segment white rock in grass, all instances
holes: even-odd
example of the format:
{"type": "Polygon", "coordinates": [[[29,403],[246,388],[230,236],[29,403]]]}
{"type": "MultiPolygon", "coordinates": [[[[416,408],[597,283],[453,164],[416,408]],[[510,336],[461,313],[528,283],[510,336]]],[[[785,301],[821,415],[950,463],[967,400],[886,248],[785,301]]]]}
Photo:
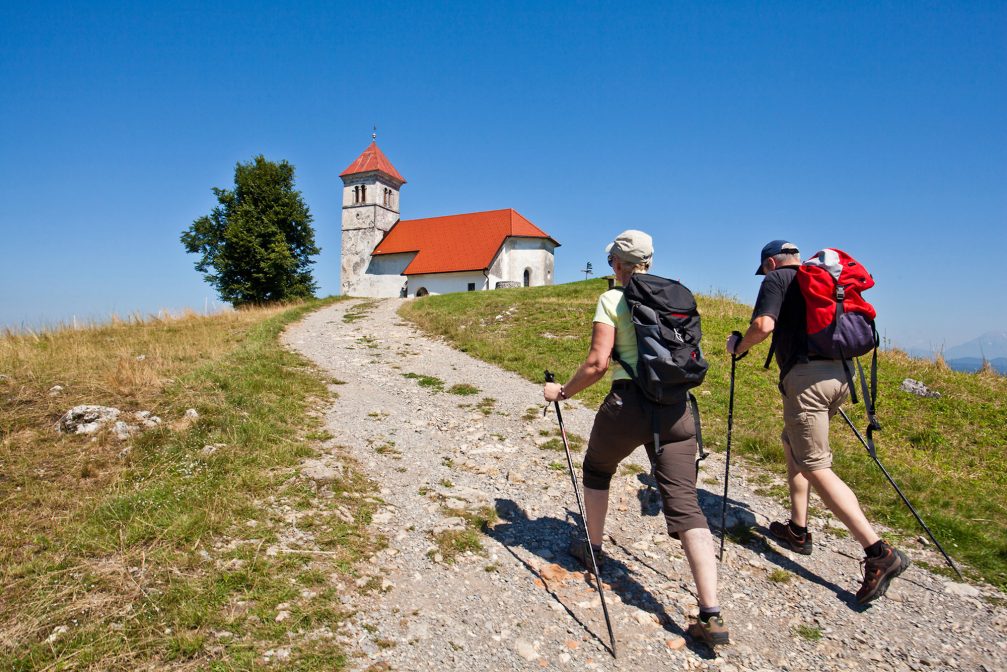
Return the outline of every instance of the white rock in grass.
{"type": "Polygon", "coordinates": [[[199,413],[193,408],[189,408],[184,412],[184,417],[191,420],[195,420],[199,418],[199,413]]]}
{"type": "Polygon", "coordinates": [[[149,429],[159,426],[162,422],[161,418],[152,414],[150,411],[139,411],[134,413],[134,417],[139,421],[144,428],[149,429]]]}
{"type": "Polygon", "coordinates": [[[62,433],[83,434],[92,434],[97,432],[105,425],[116,421],[121,413],[120,409],[96,405],[79,405],[66,412],[57,424],[57,430],[62,433]]]}
{"type": "Polygon", "coordinates": [[[64,388],[62,385],[54,385],[48,392],[49,396],[53,397],[57,396],[63,392],[64,388]]]}
{"type": "Polygon", "coordinates": [[[60,637],[68,632],[68,627],[64,625],[60,625],[53,629],[53,630],[46,640],[49,644],[56,642],[60,637]]]}
{"type": "Polygon", "coordinates": [[[123,421],[119,420],[114,423],[112,430],[113,435],[119,440],[126,440],[135,433],[138,429],[136,426],[127,424],[123,421]]]}
{"type": "Polygon", "coordinates": [[[319,460],[308,460],[303,465],[301,469],[301,475],[319,484],[330,483],[336,481],[342,477],[342,465],[331,465],[319,460]]]}

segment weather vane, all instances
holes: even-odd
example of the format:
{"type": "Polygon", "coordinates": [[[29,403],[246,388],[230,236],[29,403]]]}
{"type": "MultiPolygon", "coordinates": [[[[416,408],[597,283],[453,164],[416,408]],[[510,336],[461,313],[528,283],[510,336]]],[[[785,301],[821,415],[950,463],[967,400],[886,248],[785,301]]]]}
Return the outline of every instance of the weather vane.
{"type": "Polygon", "coordinates": [[[374,125],[373,128],[372,136],[372,140],[375,140],[376,142],[376,125],[374,125]]]}

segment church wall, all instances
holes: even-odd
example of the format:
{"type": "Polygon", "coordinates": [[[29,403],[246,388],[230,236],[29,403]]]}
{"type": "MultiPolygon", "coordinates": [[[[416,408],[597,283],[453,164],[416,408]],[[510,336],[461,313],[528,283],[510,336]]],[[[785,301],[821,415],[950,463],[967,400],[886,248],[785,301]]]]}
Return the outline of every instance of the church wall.
{"type": "Polygon", "coordinates": [[[341,295],[361,295],[357,286],[366,271],[370,259],[370,255],[374,248],[384,235],[374,227],[349,230],[343,229],[341,240],[341,268],[340,279],[341,295]]]}
{"type": "Polygon", "coordinates": [[[511,281],[523,284],[524,269],[531,269],[530,286],[552,285],[554,281],[554,244],[545,239],[512,237],[507,239],[501,252],[490,269],[492,287],[498,281],[511,281]]]}
{"type": "Polygon", "coordinates": [[[492,284],[487,288],[486,278],[480,270],[470,272],[446,273],[411,275],[408,282],[408,295],[413,298],[419,288],[425,288],[429,294],[441,294],[468,291],[468,283],[475,283],[476,291],[492,288],[492,284]]]}
{"type": "Polygon", "coordinates": [[[416,253],[403,253],[371,257],[366,270],[352,282],[352,290],[344,293],[348,295],[374,297],[400,297],[406,284],[406,276],[402,275],[403,271],[416,255],[416,253]]]}

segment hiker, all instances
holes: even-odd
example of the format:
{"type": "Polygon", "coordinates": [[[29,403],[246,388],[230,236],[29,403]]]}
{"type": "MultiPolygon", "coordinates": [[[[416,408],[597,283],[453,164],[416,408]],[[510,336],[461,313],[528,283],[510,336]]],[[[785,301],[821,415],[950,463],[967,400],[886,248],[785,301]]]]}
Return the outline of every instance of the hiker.
{"type": "Polygon", "coordinates": [[[771,522],[770,533],[784,546],[797,553],[810,555],[813,547],[812,533],[807,530],[810,486],[814,488],[831,512],[839,518],[865,550],[863,583],[856,595],[857,603],[865,604],[883,595],[891,581],[911,564],[906,555],[881,539],[867,520],[854,493],[832,469],[832,455],[829,443],[829,423],[848,395],[849,387],[843,361],[809,355],[806,326],[805,300],[795,279],[801,261],[798,246],[783,240],[774,240],[763,247],[756,275],[764,275],[748,329],[740,339],[736,333],[727,339],[727,353],[740,356],[772,334],[775,357],[780,370],[779,388],[783,399],[784,428],[781,436],[787,461],[791,508],[789,522],[771,522]]]}
{"type": "MultiPolygon", "coordinates": [[[[729,632],[720,613],[717,591],[717,571],[711,534],[697,498],[695,457],[697,452],[696,429],[685,395],[679,403],[658,407],[646,399],[623,367],[614,367],[611,390],[596,414],[583,464],[583,479],[588,535],[598,563],[602,564],[602,545],[610,482],[620,463],[641,445],[646,445],[651,459],[658,452],[656,474],[668,531],[672,537],[680,539],[696,584],[700,609],[698,622],[690,624],[689,635],[710,645],[729,643],[729,632]],[[659,433],[662,450],[656,452],[653,444],[655,412],[660,420],[659,433]]],[[[594,317],[590,350],[586,360],[565,384],[545,383],[543,397],[550,402],[570,398],[603,378],[615,353],[634,370],[638,361],[636,335],[623,291],[618,288],[604,292],[599,299],[594,317]]],[[[650,268],[653,252],[651,236],[639,231],[629,230],[620,234],[606,249],[609,263],[620,285],[625,286],[634,273],[646,273],[650,268]]],[[[570,546],[570,553],[585,566],[589,565],[586,542],[578,539],[570,546]]]]}

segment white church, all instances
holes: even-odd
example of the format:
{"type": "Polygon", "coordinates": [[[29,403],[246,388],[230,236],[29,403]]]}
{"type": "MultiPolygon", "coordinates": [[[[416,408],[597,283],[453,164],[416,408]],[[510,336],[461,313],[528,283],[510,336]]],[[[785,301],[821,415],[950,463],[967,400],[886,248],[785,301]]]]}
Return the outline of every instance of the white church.
{"type": "Polygon", "coordinates": [[[341,291],[342,295],[376,297],[409,297],[507,287],[553,285],[554,251],[560,244],[513,209],[506,209],[401,221],[399,191],[406,181],[377,146],[376,139],[340,175],[343,182],[341,291]]]}

